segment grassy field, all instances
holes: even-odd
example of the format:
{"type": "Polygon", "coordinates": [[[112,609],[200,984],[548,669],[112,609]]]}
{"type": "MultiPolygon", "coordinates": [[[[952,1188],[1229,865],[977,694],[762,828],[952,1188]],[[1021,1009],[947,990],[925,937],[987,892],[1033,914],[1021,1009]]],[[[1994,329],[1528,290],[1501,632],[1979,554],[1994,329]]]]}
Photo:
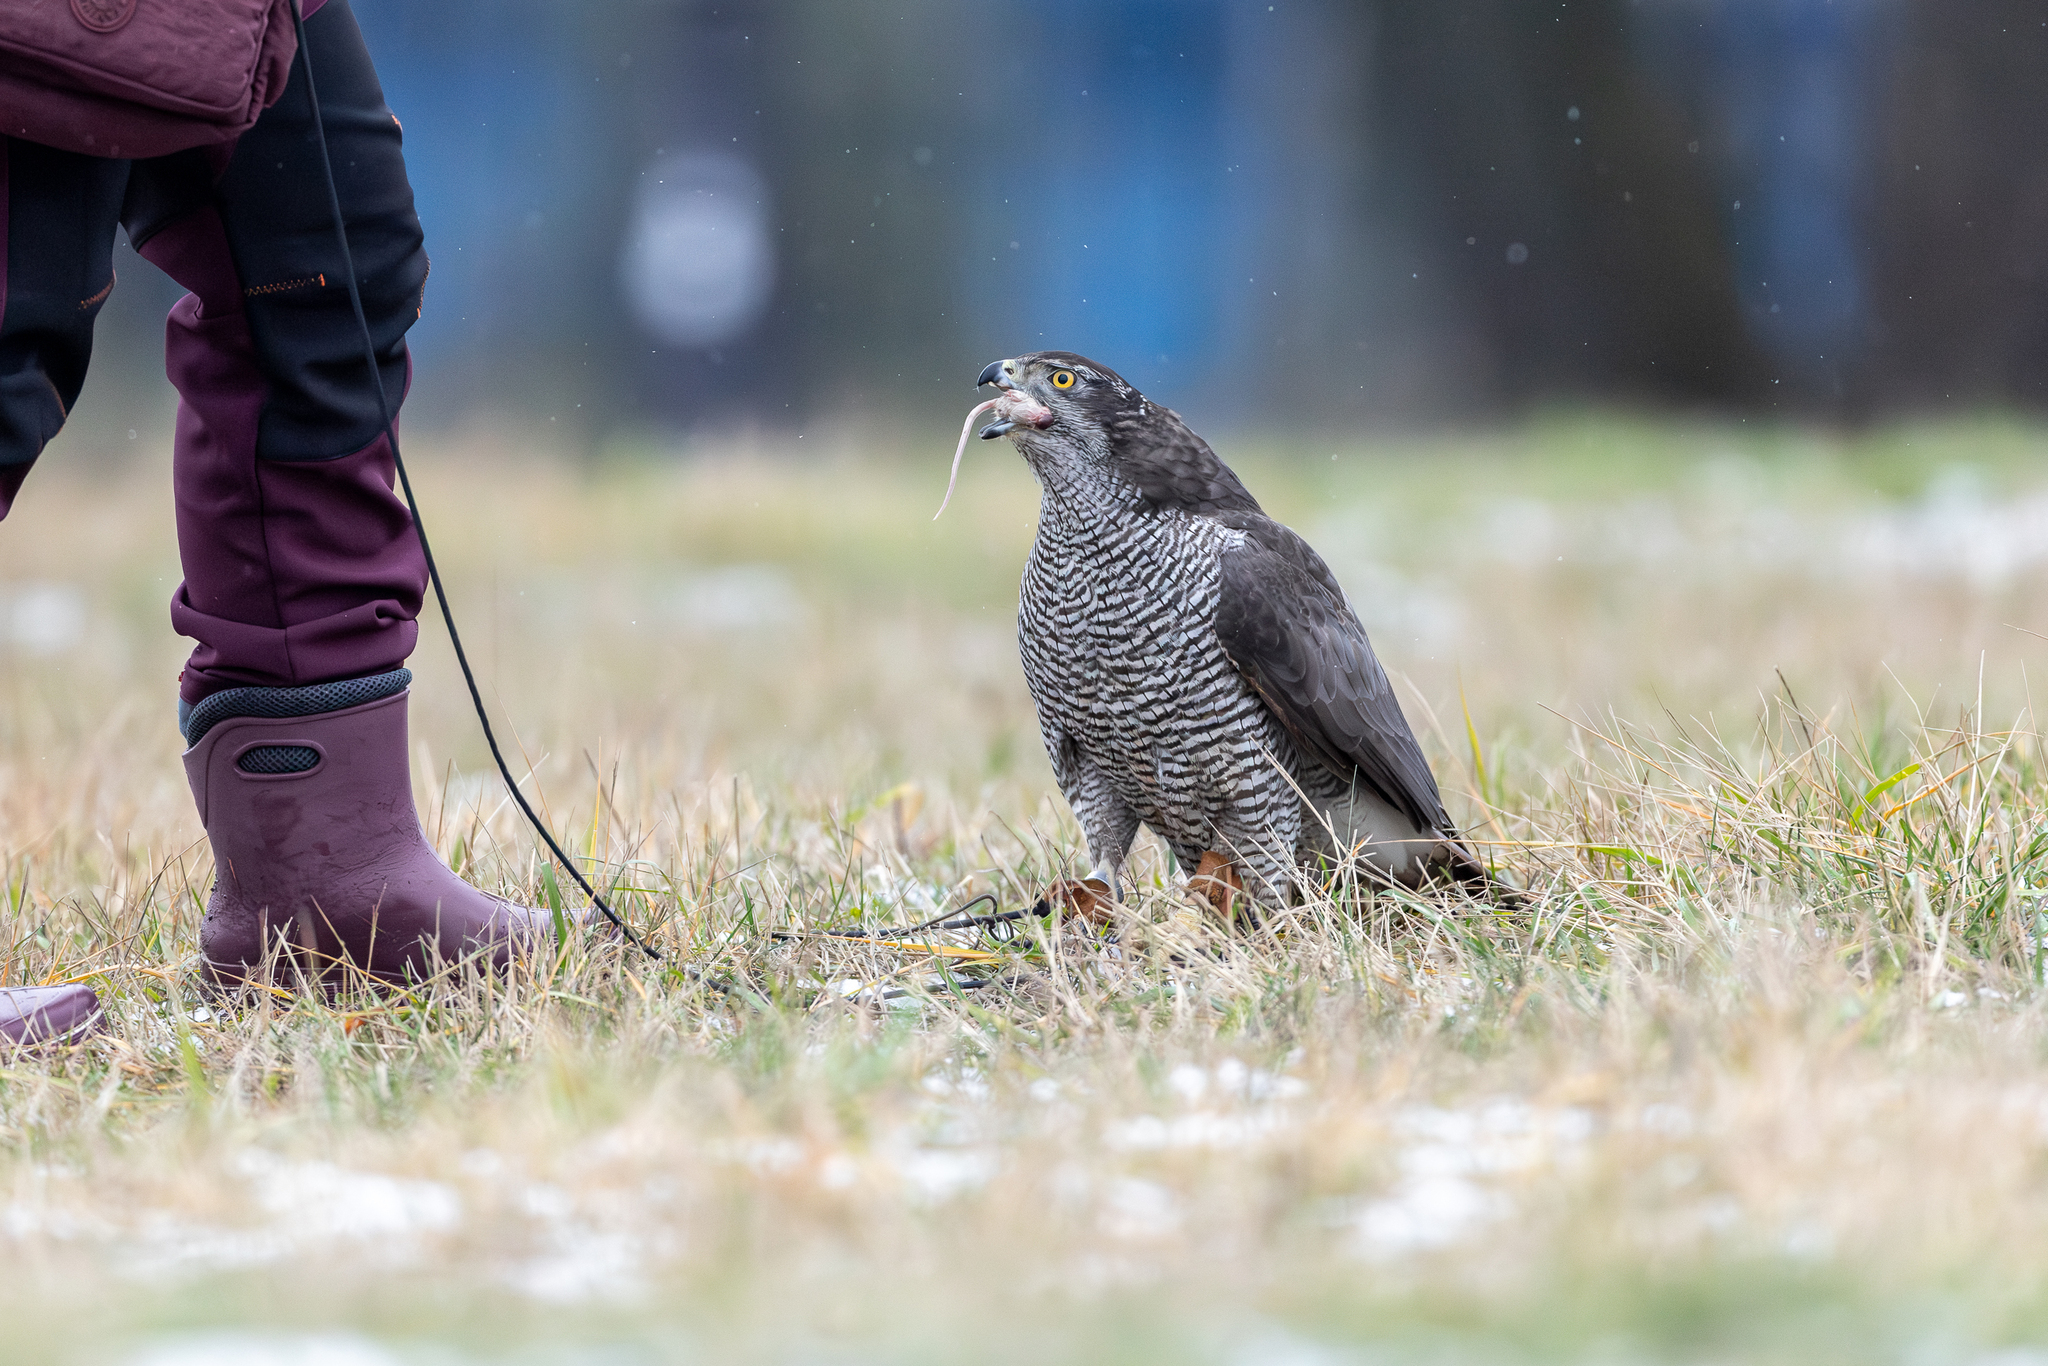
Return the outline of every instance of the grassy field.
{"type": "MultiPolygon", "coordinates": [[[[806,435],[560,463],[502,431],[418,444],[415,472],[475,657],[547,816],[675,966],[585,941],[497,980],[453,972],[412,992],[320,1000],[210,1001],[189,974],[211,864],[178,767],[167,469],[77,448],[36,474],[0,535],[0,971],[10,983],[91,977],[114,1009],[110,1031],[73,1052],[0,1060],[0,1333],[8,1359],[139,1363],[1164,1361],[1279,1366],[1372,1362],[2048,1362],[2048,1227],[2048,785],[2028,674],[2048,648],[2048,431],[1987,420],[1845,438],[1561,414],[1503,434],[1223,445],[1257,494],[1325,551],[1367,621],[1458,817],[1534,902],[1519,913],[1434,898],[1322,896],[1255,937],[1229,936],[1191,910],[1158,852],[1141,852],[1142,888],[1108,939],[1077,926],[863,944],[822,930],[914,924],[983,891],[1019,908],[1083,854],[1045,763],[1013,651],[1015,584],[1036,515],[1034,486],[1007,448],[976,447],[947,517],[933,525],[951,433],[806,435]]],[[[438,626],[414,658],[416,774],[429,835],[475,881],[537,901],[555,893],[486,762],[438,626]]]]}

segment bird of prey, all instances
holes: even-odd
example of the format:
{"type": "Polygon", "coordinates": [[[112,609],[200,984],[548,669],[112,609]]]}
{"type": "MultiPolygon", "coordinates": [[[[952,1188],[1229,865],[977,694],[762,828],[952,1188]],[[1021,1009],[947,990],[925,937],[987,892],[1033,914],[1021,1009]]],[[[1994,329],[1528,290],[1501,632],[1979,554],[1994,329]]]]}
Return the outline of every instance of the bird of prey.
{"type": "Polygon", "coordinates": [[[1072,352],[1041,351],[989,364],[978,380],[1001,391],[968,417],[993,410],[981,438],[1010,437],[1043,488],[1039,525],[1022,581],[1018,627],[1021,659],[1055,777],[1088,838],[1092,879],[1112,898],[1140,823],[1151,827],[1221,909],[1217,891],[1243,892],[1267,908],[1286,906],[1301,890],[1305,865],[1354,858],[1369,878],[1413,887],[1439,876],[1484,887],[1490,880],[1447,816],[1438,786],[1357,616],[1325,562],[1299,535],[1273,519],[1203,439],[1108,368],[1072,352]]]}

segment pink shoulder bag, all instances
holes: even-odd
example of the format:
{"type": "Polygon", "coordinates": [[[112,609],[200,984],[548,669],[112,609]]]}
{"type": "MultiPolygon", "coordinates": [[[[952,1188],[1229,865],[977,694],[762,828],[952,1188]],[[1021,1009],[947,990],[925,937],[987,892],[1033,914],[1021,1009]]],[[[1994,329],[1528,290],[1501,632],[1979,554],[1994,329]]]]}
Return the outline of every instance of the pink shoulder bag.
{"type": "Polygon", "coordinates": [[[0,133],[83,154],[139,159],[232,139],[248,129],[285,88],[296,45],[291,0],[0,0],[0,133]]]}

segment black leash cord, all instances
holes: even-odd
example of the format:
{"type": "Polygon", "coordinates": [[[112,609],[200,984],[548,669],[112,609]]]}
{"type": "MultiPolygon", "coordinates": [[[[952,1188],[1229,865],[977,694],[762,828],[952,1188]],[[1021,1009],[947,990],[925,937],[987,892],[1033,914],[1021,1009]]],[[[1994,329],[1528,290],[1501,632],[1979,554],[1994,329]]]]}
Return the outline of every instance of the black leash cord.
{"type": "MultiPolygon", "coordinates": [[[[957,908],[925,922],[907,927],[886,928],[871,931],[857,928],[818,931],[824,937],[840,937],[862,942],[896,942],[928,932],[954,932],[973,929],[991,929],[1026,919],[1048,919],[1059,909],[1043,897],[1030,908],[975,916],[967,914],[973,907],[984,902],[993,907],[1000,904],[994,893],[981,893],[957,908]]],[[[805,932],[790,930],[773,931],[772,937],[783,942],[805,938],[805,932]]]]}
{"type": "Polygon", "coordinates": [[[947,932],[971,929],[989,928],[1029,918],[1048,918],[1055,909],[1048,900],[1042,899],[1028,910],[1016,910],[973,916],[966,914],[975,906],[985,902],[993,908],[1000,904],[994,893],[982,893],[955,909],[928,921],[908,927],[883,929],[870,932],[858,929],[833,930],[824,932],[829,936],[861,939],[898,940],[928,932],[947,932]]]}
{"type": "Polygon", "coordinates": [[[326,139],[307,45],[301,2],[292,5],[301,69],[305,76],[316,141],[322,163],[349,298],[364,341],[366,361],[377,397],[383,427],[443,621],[491,753],[510,794],[557,862],[602,914],[633,945],[655,961],[664,961],[663,955],[645,942],[602,898],[552,836],[515,781],[494,734],[481,693],[457,629],[395,434],[395,426],[359,289],[326,139]]]}

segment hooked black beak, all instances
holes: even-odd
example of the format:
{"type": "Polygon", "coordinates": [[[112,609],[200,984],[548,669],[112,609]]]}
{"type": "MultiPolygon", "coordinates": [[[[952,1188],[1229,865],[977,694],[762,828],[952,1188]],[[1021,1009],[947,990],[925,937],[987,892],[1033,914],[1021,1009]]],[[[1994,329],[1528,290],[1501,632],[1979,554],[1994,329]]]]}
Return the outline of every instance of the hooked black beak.
{"type": "Polygon", "coordinates": [[[979,374],[976,388],[992,384],[1005,390],[1014,387],[1002,370],[1006,362],[1000,360],[991,363],[979,374]]]}

